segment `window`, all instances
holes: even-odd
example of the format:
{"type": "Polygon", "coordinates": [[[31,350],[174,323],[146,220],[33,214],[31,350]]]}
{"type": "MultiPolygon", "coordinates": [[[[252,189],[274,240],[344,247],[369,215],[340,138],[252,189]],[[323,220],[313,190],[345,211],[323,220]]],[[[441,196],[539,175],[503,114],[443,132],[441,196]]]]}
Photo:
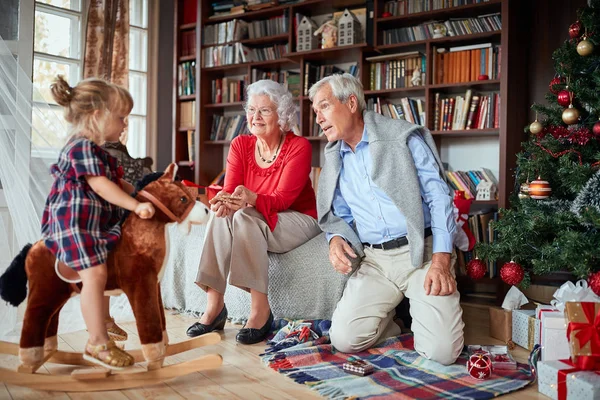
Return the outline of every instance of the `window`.
{"type": "Polygon", "coordinates": [[[42,128],[50,122],[46,115],[53,113],[62,119],[62,109],[54,101],[50,93],[50,85],[58,74],[63,75],[72,86],[81,80],[82,72],[82,48],[83,38],[81,0],[37,0],[35,4],[35,23],[34,46],[33,79],[34,87],[37,91],[33,98],[41,112],[33,117],[34,130],[32,137],[33,145],[37,150],[42,152],[46,149],[61,148],[68,133],[65,129],[52,130],[56,133],[54,137],[41,137],[37,132],[46,131],[42,128]]]}
{"type": "Polygon", "coordinates": [[[130,0],[130,32],[129,65],[129,89],[134,100],[134,107],[128,119],[128,136],[127,147],[129,152],[132,157],[145,157],[147,153],[147,110],[148,88],[148,54],[149,50],[148,29],[148,0],[130,0]]]}

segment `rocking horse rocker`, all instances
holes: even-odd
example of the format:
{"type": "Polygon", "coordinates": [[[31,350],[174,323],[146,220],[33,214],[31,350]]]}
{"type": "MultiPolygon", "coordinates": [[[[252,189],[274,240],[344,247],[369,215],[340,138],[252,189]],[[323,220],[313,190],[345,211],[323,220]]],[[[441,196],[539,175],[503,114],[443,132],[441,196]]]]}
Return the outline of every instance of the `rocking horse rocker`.
{"type": "Polygon", "coordinates": [[[219,367],[223,363],[219,354],[206,355],[193,360],[162,367],[164,357],[219,342],[219,333],[211,333],[169,346],[159,282],[168,258],[169,243],[165,224],[175,222],[188,233],[191,224],[207,223],[210,211],[197,199],[197,189],[187,187],[174,180],[177,166],[172,163],[161,177],[137,192],[137,200],[153,202],[157,211],[152,219],[142,219],[131,213],[123,223],[121,240],[110,254],[107,263],[108,277],[105,291],[111,294],[125,292],[133,309],[142,349],[129,352],[137,362],[147,361],[147,370],[112,374],[108,369],[76,369],[69,375],[51,375],[35,373],[45,362],[74,365],[94,365],[85,360],[81,353],[59,351],[57,339],[59,312],[70,297],[80,291],[68,273],[77,275],[65,265],[58,262],[42,241],[25,246],[0,279],[0,297],[16,307],[27,297],[26,283],[29,279],[29,293],[19,345],[0,341],[0,352],[19,356],[21,364],[16,371],[0,368],[0,378],[3,382],[43,390],[81,391],[116,390],[154,384],[197,371],[219,367]]]}

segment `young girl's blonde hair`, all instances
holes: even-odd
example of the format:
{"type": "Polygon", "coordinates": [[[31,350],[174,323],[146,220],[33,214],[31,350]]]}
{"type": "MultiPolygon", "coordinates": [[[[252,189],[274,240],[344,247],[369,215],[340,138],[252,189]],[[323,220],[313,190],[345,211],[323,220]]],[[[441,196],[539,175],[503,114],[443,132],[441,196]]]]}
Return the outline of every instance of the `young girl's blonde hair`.
{"type": "Polygon", "coordinates": [[[112,113],[128,115],[133,107],[133,100],[130,93],[124,88],[101,79],[93,78],[84,80],[74,87],[70,86],[63,77],[59,75],[51,86],[51,93],[56,102],[65,108],[65,118],[72,128],[72,134],[80,134],[100,145],[104,142],[104,130],[107,117],[112,113]]]}

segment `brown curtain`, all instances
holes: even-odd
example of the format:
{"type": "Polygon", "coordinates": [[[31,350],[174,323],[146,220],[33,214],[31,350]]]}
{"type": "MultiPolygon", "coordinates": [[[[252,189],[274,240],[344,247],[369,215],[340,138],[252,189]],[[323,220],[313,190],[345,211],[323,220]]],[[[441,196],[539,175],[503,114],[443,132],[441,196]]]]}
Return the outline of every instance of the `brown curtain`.
{"type": "Polygon", "coordinates": [[[84,78],[95,77],[101,78],[128,88],[129,60],[129,0],[90,0],[90,6],[88,14],[86,46],[84,62],[84,78]]]}

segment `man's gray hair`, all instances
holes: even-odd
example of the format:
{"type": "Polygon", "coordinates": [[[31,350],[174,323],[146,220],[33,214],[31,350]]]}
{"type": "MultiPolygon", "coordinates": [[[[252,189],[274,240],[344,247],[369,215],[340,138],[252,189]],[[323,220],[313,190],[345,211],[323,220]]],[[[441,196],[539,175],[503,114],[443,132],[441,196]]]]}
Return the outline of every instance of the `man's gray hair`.
{"type": "Polygon", "coordinates": [[[297,123],[296,110],[291,93],[282,85],[274,81],[267,79],[263,80],[260,80],[250,85],[246,89],[246,102],[244,105],[245,110],[250,99],[253,96],[265,95],[269,96],[270,100],[277,106],[278,124],[283,131],[288,131],[297,123]]]}
{"type": "Polygon", "coordinates": [[[340,102],[344,103],[349,99],[350,95],[355,95],[358,101],[359,112],[362,113],[366,108],[366,104],[362,84],[359,79],[348,73],[342,74],[335,74],[324,78],[313,84],[309,90],[309,99],[312,101],[317,92],[326,84],[330,86],[333,94],[340,102]]]}

